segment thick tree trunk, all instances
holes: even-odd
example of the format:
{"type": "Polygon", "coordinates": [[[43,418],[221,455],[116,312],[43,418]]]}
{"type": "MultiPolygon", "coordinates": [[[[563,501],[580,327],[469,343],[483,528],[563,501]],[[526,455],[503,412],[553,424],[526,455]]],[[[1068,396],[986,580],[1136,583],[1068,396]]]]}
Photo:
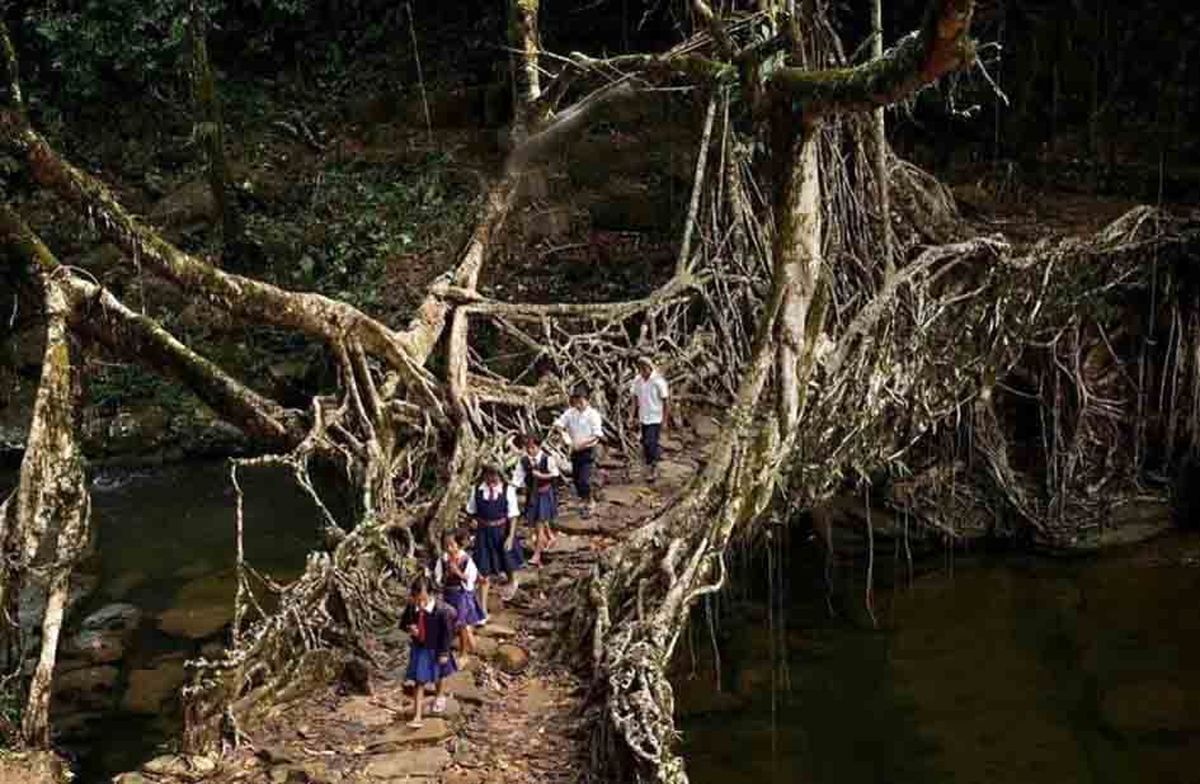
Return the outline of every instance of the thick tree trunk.
{"type": "Polygon", "coordinates": [[[41,379],[17,491],[16,523],[23,540],[23,565],[36,567],[47,576],[47,609],[42,623],[42,649],[30,684],[22,721],[22,733],[26,744],[37,747],[49,746],[49,702],[52,677],[71,572],[87,543],[90,508],[81,458],[75,435],[76,385],[68,327],[69,303],[62,289],[51,278],[44,278],[48,324],[41,379]]]}
{"type": "Polygon", "coordinates": [[[787,434],[798,424],[802,408],[807,367],[824,313],[813,313],[814,332],[810,335],[808,325],[821,274],[822,250],[820,183],[817,132],[815,128],[804,126],[797,138],[790,133],[790,122],[783,132],[787,140],[778,152],[776,165],[779,169],[775,215],[775,262],[784,277],[785,293],[778,329],[778,349],[777,368],[779,375],[778,417],[781,432],[787,434]]]}

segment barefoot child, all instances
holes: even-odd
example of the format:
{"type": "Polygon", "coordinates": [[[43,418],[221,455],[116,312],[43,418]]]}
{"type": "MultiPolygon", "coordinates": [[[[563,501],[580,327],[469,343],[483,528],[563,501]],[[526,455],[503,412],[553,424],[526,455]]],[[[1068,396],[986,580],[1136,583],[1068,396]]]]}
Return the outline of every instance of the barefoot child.
{"type": "Polygon", "coordinates": [[[512,482],[514,486],[524,487],[526,493],[525,506],[526,521],[534,527],[533,543],[534,551],[530,564],[541,567],[543,551],[553,543],[555,536],[551,527],[557,513],[557,504],[555,480],[559,475],[558,467],[548,454],[541,447],[541,440],[537,435],[531,434],[524,437],[525,453],[514,471],[512,482]]]}
{"type": "Polygon", "coordinates": [[[422,575],[411,584],[409,603],[401,616],[401,626],[411,634],[410,657],[404,684],[413,687],[415,702],[414,717],[408,726],[414,728],[422,727],[423,698],[428,685],[435,685],[435,698],[431,711],[435,715],[445,712],[446,699],[443,693],[443,680],[457,670],[451,651],[455,614],[452,607],[433,598],[429,579],[422,575]]]}
{"type": "Polygon", "coordinates": [[[457,665],[465,668],[469,656],[474,654],[475,644],[472,627],[484,620],[474,592],[478,571],[471,557],[462,547],[463,534],[451,532],[444,535],[444,553],[435,566],[435,582],[441,586],[444,601],[455,610],[455,626],[458,636],[460,656],[457,665]]]}
{"type": "Polygon", "coordinates": [[[518,583],[515,572],[522,565],[522,556],[516,541],[519,513],[515,488],[502,481],[498,466],[490,464],[484,468],[483,479],[468,499],[467,512],[474,520],[475,538],[473,557],[479,573],[479,604],[485,623],[488,615],[488,598],[492,576],[506,574],[508,585],[504,598],[509,600],[515,595],[518,583]]]}

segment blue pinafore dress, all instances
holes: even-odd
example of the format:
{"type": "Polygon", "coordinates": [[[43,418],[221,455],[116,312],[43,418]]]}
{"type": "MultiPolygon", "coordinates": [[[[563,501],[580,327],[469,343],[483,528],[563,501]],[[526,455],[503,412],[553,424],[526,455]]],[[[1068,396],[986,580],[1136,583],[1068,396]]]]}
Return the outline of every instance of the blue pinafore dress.
{"type": "Polygon", "coordinates": [[[523,565],[522,544],[514,537],[512,550],[505,550],[504,545],[507,538],[509,527],[506,489],[502,487],[494,499],[489,499],[478,485],[475,489],[475,507],[479,525],[475,533],[473,556],[480,575],[487,577],[494,575],[512,573],[523,565]]]}
{"type": "MultiPolygon", "coordinates": [[[[443,599],[456,611],[455,626],[456,630],[465,626],[478,626],[485,616],[473,591],[467,590],[461,578],[449,571],[448,564],[443,564],[443,599]]],[[[460,569],[465,569],[470,557],[466,553],[462,553],[458,565],[460,569]]],[[[448,562],[449,556],[443,556],[448,562]]]]}
{"type": "MultiPolygon", "coordinates": [[[[528,456],[521,458],[527,479],[527,494],[525,514],[526,518],[531,524],[552,522],[557,517],[557,500],[554,480],[544,480],[533,478],[534,465],[528,456]]],[[[537,463],[536,470],[544,473],[549,470],[549,455],[543,453],[537,463]]]]}

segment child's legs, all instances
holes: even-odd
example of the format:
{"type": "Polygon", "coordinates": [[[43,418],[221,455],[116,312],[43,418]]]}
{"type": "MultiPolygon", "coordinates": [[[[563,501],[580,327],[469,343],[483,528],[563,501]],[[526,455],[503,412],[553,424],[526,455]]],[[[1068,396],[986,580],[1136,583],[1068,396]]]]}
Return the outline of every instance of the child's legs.
{"type": "Polygon", "coordinates": [[[643,455],[647,466],[655,466],[661,455],[660,442],[661,424],[644,424],[642,429],[643,455]]]}
{"type": "Polygon", "coordinates": [[[460,646],[465,653],[475,653],[475,639],[473,629],[468,625],[460,629],[460,646]]]}
{"type": "Polygon", "coordinates": [[[573,454],[572,458],[574,465],[573,476],[576,489],[580,498],[585,501],[591,501],[591,477],[593,462],[591,450],[582,450],[573,454]]]}
{"type": "Polygon", "coordinates": [[[425,687],[423,683],[417,683],[415,686],[414,697],[415,702],[414,713],[414,720],[419,722],[422,718],[423,708],[423,703],[425,687]]]}
{"type": "Polygon", "coordinates": [[[489,613],[488,604],[487,605],[490,586],[490,580],[488,576],[480,576],[479,581],[479,600],[480,608],[485,616],[489,613]]]}

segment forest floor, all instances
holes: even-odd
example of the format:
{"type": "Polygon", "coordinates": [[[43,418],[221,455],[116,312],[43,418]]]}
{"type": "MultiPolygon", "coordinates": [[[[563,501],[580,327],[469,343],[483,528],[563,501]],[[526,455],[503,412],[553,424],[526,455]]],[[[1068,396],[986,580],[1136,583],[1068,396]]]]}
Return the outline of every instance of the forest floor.
{"type": "Polygon", "coordinates": [[[593,516],[581,519],[573,499],[562,493],[557,538],[538,569],[527,567],[519,573],[520,589],[510,602],[501,601],[498,589],[491,592],[489,624],[477,631],[478,654],[447,682],[448,706],[444,717],[427,716],[421,729],[409,729],[414,704],[402,685],[408,654],[408,635],[399,629],[385,631],[370,642],[375,661],[369,694],[353,694],[336,685],[277,708],[259,726],[247,728],[248,740],[218,760],[170,755],[153,759],[139,771],[116,777],[117,784],[174,784],[178,782],[302,784],[421,781],[454,784],[516,784],[578,781],[588,764],[588,735],[580,710],[587,684],[551,653],[562,632],[562,598],[589,572],[598,556],[663,507],[702,465],[704,443],[716,432],[708,417],[695,417],[691,426],[665,438],[659,481],[648,485],[634,459],[613,453],[599,463],[602,490],[593,516]]]}

